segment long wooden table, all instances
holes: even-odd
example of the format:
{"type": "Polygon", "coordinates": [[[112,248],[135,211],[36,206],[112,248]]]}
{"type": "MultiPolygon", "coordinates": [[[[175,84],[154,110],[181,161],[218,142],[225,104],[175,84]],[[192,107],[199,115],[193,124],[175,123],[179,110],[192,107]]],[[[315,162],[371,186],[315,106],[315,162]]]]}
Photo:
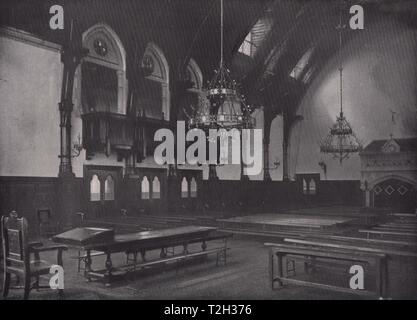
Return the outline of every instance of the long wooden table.
{"type": "Polygon", "coordinates": [[[88,241],[88,236],[85,236],[84,228],[77,228],[60,234],[53,237],[53,241],[75,247],[86,252],[85,268],[84,274],[87,279],[96,278],[105,278],[107,286],[111,281],[115,269],[111,259],[111,254],[120,252],[133,253],[140,252],[144,261],[146,251],[161,249],[161,258],[166,254],[166,249],[173,246],[183,245],[185,255],[188,251],[188,244],[198,241],[202,243],[202,251],[206,249],[206,239],[218,229],[213,227],[189,226],[181,227],[159,230],[145,231],[134,233],[114,235],[111,239],[104,240],[99,243],[92,243],[88,241]],[[106,256],[105,269],[96,271],[92,270],[92,258],[91,251],[102,251],[106,256]]]}

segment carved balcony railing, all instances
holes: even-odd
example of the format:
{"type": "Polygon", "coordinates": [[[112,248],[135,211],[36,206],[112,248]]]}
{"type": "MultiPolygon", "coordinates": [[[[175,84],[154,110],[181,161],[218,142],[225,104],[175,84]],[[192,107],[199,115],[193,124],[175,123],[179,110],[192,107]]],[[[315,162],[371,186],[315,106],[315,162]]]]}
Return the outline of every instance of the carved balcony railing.
{"type": "Polygon", "coordinates": [[[136,161],[140,161],[152,154],[156,144],[153,139],[155,131],[160,128],[168,128],[168,122],[164,120],[155,119],[144,117],[136,117],[107,112],[93,112],[82,115],[83,127],[83,146],[86,150],[87,158],[91,159],[95,153],[105,153],[108,157],[112,152],[116,152],[119,162],[133,153],[136,155],[136,161]]]}
{"type": "Polygon", "coordinates": [[[106,112],[94,112],[82,115],[83,125],[83,145],[87,153],[87,157],[92,157],[97,152],[103,152],[108,156],[112,151],[116,151],[121,158],[124,153],[129,153],[132,149],[134,145],[134,136],[135,124],[134,119],[130,119],[125,115],[106,112]]]}

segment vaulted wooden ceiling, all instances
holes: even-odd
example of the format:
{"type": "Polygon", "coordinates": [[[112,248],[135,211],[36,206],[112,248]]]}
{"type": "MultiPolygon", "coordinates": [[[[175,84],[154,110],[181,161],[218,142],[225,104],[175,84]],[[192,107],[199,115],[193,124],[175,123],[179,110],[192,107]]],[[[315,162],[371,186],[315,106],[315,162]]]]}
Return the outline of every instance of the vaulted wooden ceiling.
{"type": "MultiPolygon", "coordinates": [[[[321,68],[336,51],[338,46],[336,27],[339,16],[339,1],[275,0],[225,0],[225,56],[234,74],[242,83],[243,89],[252,105],[263,105],[269,110],[272,117],[286,109],[295,111],[308,87],[321,68]],[[271,23],[267,26],[257,25],[256,44],[256,54],[251,57],[245,56],[238,52],[238,48],[257,21],[266,15],[271,23]],[[288,76],[304,54],[312,48],[312,53],[298,80],[288,76]]],[[[158,45],[165,54],[172,70],[171,75],[174,79],[179,68],[191,57],[197,61],[206,80],[210,78],[220,59],[220,0],[87,0],[3,0],[0,4],[0,24],[16,27],[38,35],[43,38],[64,45],[71,19],[75,23],[74,33],[79,35],[93,25],[100,22],[108,24],[119,36],[126,49],[128,65],[138,64],[137,58],[142,55],[147,44],[152,41],[158,45]],[[64,7],[66,30],[53,31],[49,27],[49,7],[57,3],[64,7]]],[[[365,9],[367,24],[371,24],[375,16],[383,14],[394,16],[412,28],[417,28],[417,2],[412,0],[397,1],[391,0],[348,0],[343,2],[345,7],[343,21],[348,24],[349,15],[348,8],[354,4],[361,4],[365,9]]],[[[356,34],[347,29],[345,35],[345,43],[356,34]]]]}
{"type": "MultiPolygon", "coordinates": [[[[285,1],[275,0],[268,8],[267,16],[272,17],[272,26],[251,60],[238,55],[233,56],[239,67],[243,85],[251,103],[257,105],[262,105],[266,107],[271,117],[281,113],[285,110],[295,113],[302,98],[309,86],[325,64],[338,51],[338,33],[335,29],[339,22],[340,1],[285,1]],[[302,70],[298,70],[302,74],[297,80],[290,76],[291,72],[300,60],[311,49],[311,56],[302,70]]],[[[342,18],[343,24],[347,25],[344,31],[343,42],[347,43],[361,31],[349,30],[349,8],[356,3],[363,6],[365,14],[365,25],[370,26],[380,15],[394,17],[411,28],[417,28],[417,1],[366,0],[362,1],[346,1],[342,2],[343,13],[342,18]]]]}

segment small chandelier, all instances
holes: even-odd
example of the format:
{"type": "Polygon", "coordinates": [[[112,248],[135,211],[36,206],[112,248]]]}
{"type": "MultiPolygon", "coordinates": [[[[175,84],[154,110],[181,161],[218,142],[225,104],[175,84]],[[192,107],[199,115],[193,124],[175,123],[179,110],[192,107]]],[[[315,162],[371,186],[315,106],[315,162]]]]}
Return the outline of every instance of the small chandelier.
{"type": "Polygon", "coordinates": [[[254,118],[250,115],[251,111],[250,107],[246,104],[244,96],[239,91],[239,87],[235,80],[233,80],[230,74],[230,70],[226,68],[223,57],[223,0],[221,0],[221,46],[220,63],[219,67],[215,72],[213,79],[209,82],[204,95],[199,97],[199,103],[193,115],[189,116],[189,126],[196,128],[219,128],[230,129],[235,128],[239,129],[246,128],[252,128],[255,124],[254,118]]]}
{"type": "Polygon", "coordinates": [[[336,122],[332,127],[328,135],[324,138],[320,144],[320,152],[325,153],[332,154],[335,159],[339,159],[340,163],[345,159],[349,158],[352,153],[356,153],[362,151],[362,145],[361,143],[353,131],[351,126],[344,116],[343,111],[342,79],[343,75],[342,58],[342,30],[344,27],[342,24],[342,11],[340,8],[339,23],[337,27],[339,34],[339,63],[340,85],[340,113],[336,120],[336,122]]]}

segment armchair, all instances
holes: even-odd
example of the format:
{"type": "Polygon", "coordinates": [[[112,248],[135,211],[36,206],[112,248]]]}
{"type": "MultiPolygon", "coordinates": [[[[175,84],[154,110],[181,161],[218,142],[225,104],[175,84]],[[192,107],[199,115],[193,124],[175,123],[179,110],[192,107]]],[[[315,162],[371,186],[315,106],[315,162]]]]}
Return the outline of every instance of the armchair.
{"type": "MultiPolygon", "coordinates": [[[[3,250],[3,271],[4,275],[3,280],[3,297],[7,298],[10,288],[15,289],[24,289],[24,300],[28,299],[30,291],[34,289],[50,288],[50,286],[42,286],[39,284],[40,276],[49,274],[52,264],[40,259],[40,253],[48,251],[57,251],[57,264],[63,266],[62,254],[68,247],[59,245],[45,247],[39,242],[28,242],[28,226],[27,221],[24,217],[18,218],[16,214],[1,217],[1,225],[3,250]],[[12,273],[16,276],[18,281],[16,286],[11,286],[11,277],[12,273]],[[19,285],[22,278],[24,285],[19,285]]],[[[63,289],[58,289],[59,298],[63,298],[63,289]]]]}

